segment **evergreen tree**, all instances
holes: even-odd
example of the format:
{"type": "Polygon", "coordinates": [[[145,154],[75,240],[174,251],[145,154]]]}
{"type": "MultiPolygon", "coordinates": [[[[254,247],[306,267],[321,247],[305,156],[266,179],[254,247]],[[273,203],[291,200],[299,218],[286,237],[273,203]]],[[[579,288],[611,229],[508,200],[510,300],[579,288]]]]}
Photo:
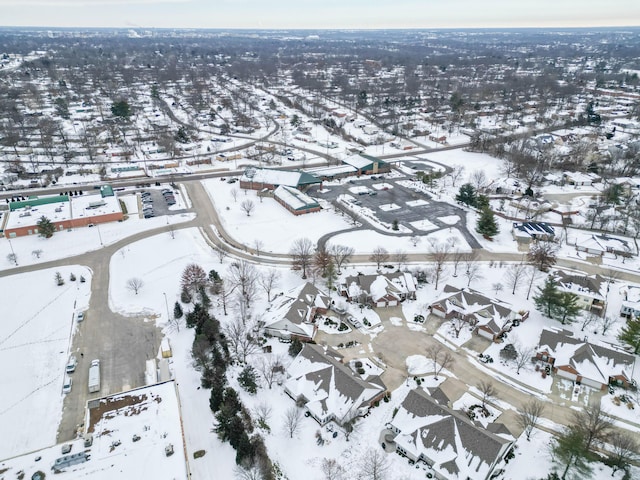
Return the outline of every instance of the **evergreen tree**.
{"type": "Polygon", "coordinates": [[[37,223],[38,228],[39,236],[46,238],[51,238],[55,232],[55,225],[45,216],[41,216],[37,223]]]}
{"type": "Polygon", "coordinates": [[[294,357],[298,355],[302,349],[303,345],[301,341],[297,339],[294,339],[290,345],[288,349],[288,352],[290,356],[294,357]]]}
{"type": "Polygon", "coordinates": [[[111,109],[111,113],[115,116],[127,120],[131,114],[131,108],[126,100],[120,100],[122,101],[117,101],[112,104],[111,109]]]}
{"type": "Polygon", "coordinates": [[[214,412],[218,412],[223,402],[224,394],[225,381],[224,376],[216,376],[214,373],[211,384],[211,392],[209,402],[210,409],[214,412]]]}
{"type": "Polygon", "coordinates": [[[587,461],[588,453],[585,447],[584,437],[580,431],[569,429],[554,441],[553,450],[555,461],[559,463],[563,471],[559,479],[565,480],[571,468],[576,470],[580,478],[588,478],[591,469],[587,461]]]}
{"type": "Polygon", "coordinates": [[[460,187],[459,191],[455,198],[459,202],[471,206],[476,206],[477,197],[475,189],[472,184],[466,183],[460,187]]]}
{"type": "Polygon", "coordinates": [[[557,283],[553,277],[548,276],[543,287],[537,287],[538,293],[534,298],[536,308],[548,317],[552,319],[560,299],[560,293],[558,290],[557,283]]]}
{"type": "Polygon", "coordinates": [[[577,303],[578,296],[570,292],[560,292],[557,304],[554,309],[554,313],[557,319],[564,325],[567,323],[572,323],[578,315],[581,309],[577,303]]]}
{"type": "Polygon", "coordinates": [[[496,221],[495,216],[491,209],[485,206],[482,210],[476,226],[476,231],[482,235],[487,238],[492,238],[499,233],[499,228],[496,221]]]}
{"type": "Polygon", "coordinates": [[[255,370],[251,365],[247,365],[242,371],[238,377],[238,381],[241,386],[249,393],[254,394],[257,392],[257,375],[255,370]]]}
{"type": "Polygon", "coordinates": [[[176,301],[174,307],[174,317],[175,319],[179,319],[182,318],[183,314],[183,311],[181,305],[178,301],[176,301]]]}
{"type": "Polygon", "coordinates": [[[621,330],[617,338],[622,342],[627,344],[634,348],[634,354],[638,354],[640,351],[640,318],[630,317],[627,321],[625,326],[621,330]]]}

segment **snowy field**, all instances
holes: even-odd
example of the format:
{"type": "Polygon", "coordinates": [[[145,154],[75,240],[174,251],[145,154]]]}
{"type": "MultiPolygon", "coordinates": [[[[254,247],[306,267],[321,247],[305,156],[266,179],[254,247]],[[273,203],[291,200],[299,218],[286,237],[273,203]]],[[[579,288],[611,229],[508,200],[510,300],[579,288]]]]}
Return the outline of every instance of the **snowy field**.
{"type": "Polygon", "coordinates": [[[299,238],[305,237],[310,239],[314,244],[323,235],[334,231],[346,229],[352,227],[347,218],[335,214],[332,207],[322,211],[303,215],[295,216],[272,198],[266,198],[260,199],[253,190],[242,190],[235,184],[229,184],[215,179],[202,181],[213,201],[225,230],[235,240],[251,248],[255,247],[257,241],[262,242],[261,250],[272,253],[288,253],[294,241],[299,238]],[[254,209],[248,217],[241,205],[244,200],[251,200],[254,205],[254,209]],[[237,190],[237,202],[232,196],[232,190],[237,190]]]}
{"type": "Polygon", "coordinates": [[[0,432],[4,432],[0,448],[0,458],[6,458],[54,444],[59,421],[62,413],[64,372],[70,353],[72,336],[75,330],[75,312],[88,308],[90,294],[91,274],[85,267],[73,265],[0,278],[0,290],[3,294],[3,320],[0,325],[0,381],[3,388],[0,397],[0,432]],[[58,270],[65,281],[65,285],[57,286],[53,277],[58,270]],[[75,274],[76,282],[69,281],[71,273],[75,274]],[[84,276],[86,283],[80,283],[80,276],[84,276]]]}

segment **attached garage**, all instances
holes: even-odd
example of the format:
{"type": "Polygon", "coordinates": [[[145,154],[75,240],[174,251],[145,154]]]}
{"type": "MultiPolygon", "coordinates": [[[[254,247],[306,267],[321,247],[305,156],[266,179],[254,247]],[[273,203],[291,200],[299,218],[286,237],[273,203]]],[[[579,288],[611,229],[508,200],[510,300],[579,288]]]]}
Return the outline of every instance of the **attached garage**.
{"type": "Polygon", "coordinates": [[[585,378],[583,377],[581,380],[581,384],[587,386],[600,390],[605,386],[602,382],[596,380],[585,378]]]}
{"type": "Polygon", "coordinates": [[[567,371],[562,369],[558,369],[556,373],[558,376],[567,379],[571,381],[576,381],[577,379],[577,374],[572,372],[567,371]]]}

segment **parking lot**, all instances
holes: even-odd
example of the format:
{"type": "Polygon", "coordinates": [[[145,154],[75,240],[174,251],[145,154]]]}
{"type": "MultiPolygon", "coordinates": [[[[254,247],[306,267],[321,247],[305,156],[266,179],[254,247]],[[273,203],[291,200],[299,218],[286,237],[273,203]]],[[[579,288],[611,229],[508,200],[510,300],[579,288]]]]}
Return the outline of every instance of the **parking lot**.
{"type": "Polygon", "coordinates": [[[414,179],[407,176],[399,176],[395,173],[384,175],[372,175],[342,179],[339,184],[335,182],[324,184],[322,191],[319,186],[312,186],[307,193],[314,197],[325,200],[331,203],[340,195],[345,194],[353,197],[350,203],[358,207],[363,207],[371,209],[380,221],[389,224],[397,220],[399,224],[407,228],[412,232],[406,235],[422,236],[446,228],[455,227],[460,231],[469,245],[473,248],[480,248],[479,242],[468,232],[466,225],[466,211],[456,206],[436,200],[431,194],[420,191],[415,191],[401,184],[414,179]],[[457,223],[454,217],[458,217],[457,223]]]}
{"type": "Polygon", "coordinates": [[[139,210],[145,218],[150,217],[175,214],[177,211],[168,209],[173,205],[177,204],[179,193],[180,191],[164,187],[160,189],[155,188],[151,189],[145,189],[138,192],[140,196],[139,210]]]}

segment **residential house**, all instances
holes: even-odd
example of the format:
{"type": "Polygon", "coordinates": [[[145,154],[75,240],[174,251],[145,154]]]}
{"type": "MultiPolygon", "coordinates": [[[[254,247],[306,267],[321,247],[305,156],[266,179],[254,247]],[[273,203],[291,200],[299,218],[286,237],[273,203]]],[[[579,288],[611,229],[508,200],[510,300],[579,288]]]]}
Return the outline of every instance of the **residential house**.
{"type": "Polygon", "coordinates": [[[416,281],[412,274],[405,272],[397,271],[392,273],[369,275],[359,275],[346,277],[339,287],[341,295],[346,296],[350,302],[370,303],[378,307],[395,306],[407,299],[416,299],[416,281]]]}
{"type": "Polygon", "coordinates": [[[640,287],[631,285],[627,285],[621,288],[621,293],[623,300],[621,307],[620,314],[626,317],[631,317],[640,318],[640,287]]]}
{"type": "Polygon", "coordinates": [[[555,231],[553,227],[544,222],[514,222],[512,228],[512,236],[518,243],[527,244],[531,243],[533,241],[553,241],[555,238],[555,231]]]}
{"type": "Polygon", "coordinates": [[[628,258],[636,254],[635,250],[629,241],[623,238],[616,237],[608,234],[598,234],[588,233],[580,230],[572,229],[568,230],[567,243],[569,244],[573,243],[577,251],[584,252],[593,255],[602,256],[606,253],[610,253],[614,255],[619,255],[625,258],[628,258]]]}
{"type": "Polygon", "coordinates": [[[485,428],[480,424],[472,422],[466,414],[451,409],[419,387],[409,392],[391,421],[386,427],[395,434],[394,441],[397,452],[416,462],[423,462],[430,466],[434,477],[441,480],[486,480],[490,478],[498,465],[504,458],[514,442],[514,438],[504,425],[494,423],[485,428]]]}
{"type": "Polygon", "coordinates": [[[308,282],[303,285],[295,288],[275,299],[265,316],[267,320],[263,320],[265,333],[277,337],[285,339],[298,339],[302,341],[311,341],[317,331],[316,316],[324,314],[328,311],[331,301],[329,297],[323,293],[312,284],[308,282]]]}
{"type": "Polygon", "coordinates": [[[632,377],[634,370],[635,356],[619,350],[590,343],[585,339],[576,338],[568,330],[554,329],[544,329],[541,333],[536,355],[536,359],[543,364],[551,367],[554,373],[560,377],[591,387],[602,390],[611,384],[627,387],[635,383],[632,377]]]}
{"type": "Polygon", "coordinates": [[[578,304],[582,309],[602,315],[606,307],[606,292],[603,292],[603,286],[605,279],[599,275],[590,275],[571,273],[560,270],[553,271],[559,290],[565,292],[576,294],[578,304]]]}
{"type": "Polygon", "coordinates": [[[527,319],[530,312],[526,311],[515,312],[509,304],[496,299],[489,298],[477,291],[467,288],[460,289],[446,284],[443,291],[444,296],[429,306],[430,313],[438,317],[447,320],[460,317],[474,327],[477,334],[493,341],[499,341],[512,327],[527,319]]]}
{"type": "Polygon", "coordinates": [[[306,343],[302,350],[287,369],[288,378],[285,384],[285,392],[297,402],[303,403],[307,411],[320,425],[324,425],[331,421],[341,425],[348,422],[355,417],[367,414],[371,406],[382,399],[386,393],[386,387],[378,375],[367,376],[358,374],[342,362],[343,356],[331,347],[324,347],[316,344],[306,343]]]}

